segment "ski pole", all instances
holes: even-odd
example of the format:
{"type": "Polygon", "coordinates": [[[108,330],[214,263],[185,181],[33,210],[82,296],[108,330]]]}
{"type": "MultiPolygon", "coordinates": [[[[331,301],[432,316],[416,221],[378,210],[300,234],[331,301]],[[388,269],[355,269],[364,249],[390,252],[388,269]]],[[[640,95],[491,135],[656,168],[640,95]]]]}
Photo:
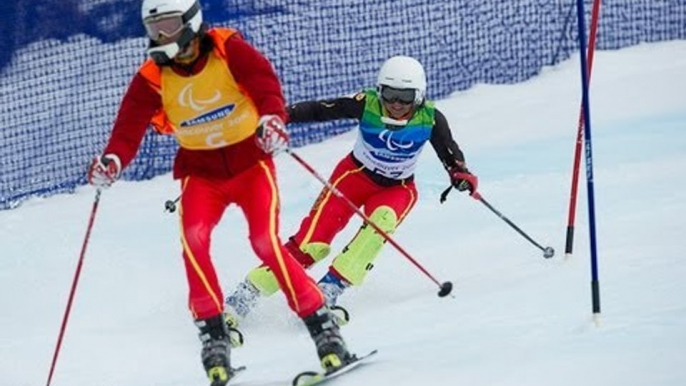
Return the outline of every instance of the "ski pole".
{"type": "Polygon", "coordinates": [[[342,200],[359,216],[379,234],[414,265],[417,268],[439,287],[438,297],[444,297],[451,293],[454,284],[448,281],[441,283],[432,275],[394,240],[389,234],[384,231],[366,215],[349,199],[335,187],[325,179],[313,168],[299,156],[290,149],[286,149],[285,151],[336,196],[342,200]]]}
{"type": "Polygon", "coordinates": [[[180,200],[181,196],[180,194],[176,199],[172,200],[167,200],[165,203],[165,211],[167,211],[170,213],[174,213],[176,210],[176,203],[180,200]]]}
{"type": "Polygon", "coordinates": [[[69,316],[79,279],[84,259],[87,246],[93,225],[101,194],[101,190],[97,188],[85,236],[81,250],[79,259],[75,273],[62,322],[49,373],[46,386],[50,386],[56,364],[67,325],[69,316]]]}
{"type": "MultiPolygon", "coordinates": [[[[510,220],[499,211],[495,208],[482,197],[478,192],[473,192],[470,196],[475,199],[479,201],[514,229],[522,236],[542,251],[544,258],[552,258],[555,252],[553,248],[549,246],[547,247],[543,247],[528,235],[510,220]]],[[[441,193],[441,203],[445,202],[447,198],[448,193],[452,190],[453,186],[452,185],[441,193]]]]}

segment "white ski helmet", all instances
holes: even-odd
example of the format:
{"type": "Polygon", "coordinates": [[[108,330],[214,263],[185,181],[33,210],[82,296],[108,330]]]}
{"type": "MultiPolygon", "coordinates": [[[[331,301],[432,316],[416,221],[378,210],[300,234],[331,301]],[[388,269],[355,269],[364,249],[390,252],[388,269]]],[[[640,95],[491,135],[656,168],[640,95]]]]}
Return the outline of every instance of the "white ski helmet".
{"type": "Polygon", "coordinates": [[[163,64],[173,59],[195,36],[199,34],[203,26],[202,8],[198,0],[143,0],[141,17],[150,41],[150,45],[147,52],[156,63],[163,64]],[[162,34],[168,38],[177,35],[174,41],[164,44],[158,42],[162,34]]]}
{"type": "Polygon", "coordinates": [[[385,61],[379,71],[377,81],[377,87],[380,93],[382,86],[386,86],[398,89],[415,89],[415,99],[414,103],[417,107],[422,104],[425,97],[427,81],[424,69],[420,62],[411,57],[405,56],[394,56],[385,61]]]}

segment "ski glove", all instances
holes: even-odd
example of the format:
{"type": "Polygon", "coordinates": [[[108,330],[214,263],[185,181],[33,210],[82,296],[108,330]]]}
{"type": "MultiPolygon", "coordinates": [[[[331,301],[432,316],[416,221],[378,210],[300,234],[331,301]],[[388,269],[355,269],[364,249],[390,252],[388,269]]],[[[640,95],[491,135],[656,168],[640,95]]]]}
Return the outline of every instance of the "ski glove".
{"type": "Polygon", "coordinates": [[[478,177],[469,172],[469,170],[465,166],[463,162],[455,162],[457,163],[448,170],[452,185],[459,191],[469,191],[471,196],[477,191],[478,185],[478,177]]]}
{"type": "Polygon", "coordinates": [[[114,154],[106,154],[94,158],[89,169],[87,179],[90,184],[98,188],[107,188],[119,178],[121,171],[121,162],[118,156],[114,154]]]}
{"type": "Polygon", "coordinates": [[[266,153],[275,155],[287,149],[288,148],[289,136],[286,130],[285,124],[279,116],[275,115],[265,115],[260,118],[256,134],[257,145],[266,153]]]}

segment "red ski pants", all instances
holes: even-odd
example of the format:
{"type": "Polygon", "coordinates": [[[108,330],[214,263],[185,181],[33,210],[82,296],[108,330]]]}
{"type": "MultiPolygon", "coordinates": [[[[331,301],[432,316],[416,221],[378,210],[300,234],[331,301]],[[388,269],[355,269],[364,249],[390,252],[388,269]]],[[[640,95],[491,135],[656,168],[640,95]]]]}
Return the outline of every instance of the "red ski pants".
{"type": "Polygon", "coordinates": [[[298,262],[284,248],[278,236],[279,228],[279,198],[273,161],[269,158],[230,179],[207,179],[195,176],[186,177],[182,182],[182,195],[180,208],[183,255],[189,287],[189,307],[195,319],[205,319],[223,313],[223,294],[210,255],[211,234],[226,208],[233,203],[237,204],[242,210],[247,220],[249,231],[249,240],[256,255],[274,272],[291,309],[301,317],[309,315],[323,305],[324,300],[320,291],[298,262]]]}
{"type": "MultiPolygon", "coordinates": [[[[406,217],[416,202],[418,196],[414,181],[398,185],[387,187],[381,186],[371,180],[364,172],[364,167],[356,165],[350,154],[339,162],[328,181],[358,207],[364,206],[364,212],[368,217],[380,206],[388,206],[395,211],[399,224],[406,217]]],[[[347,224],[355,211],[343,200],[337,197],[325,187],[320,194],[307,217],[301,223],[298,232],[293,236],[296,242],[300,246],[314,242],[324,243],[330,245],[333,239],[347,224]]]]}

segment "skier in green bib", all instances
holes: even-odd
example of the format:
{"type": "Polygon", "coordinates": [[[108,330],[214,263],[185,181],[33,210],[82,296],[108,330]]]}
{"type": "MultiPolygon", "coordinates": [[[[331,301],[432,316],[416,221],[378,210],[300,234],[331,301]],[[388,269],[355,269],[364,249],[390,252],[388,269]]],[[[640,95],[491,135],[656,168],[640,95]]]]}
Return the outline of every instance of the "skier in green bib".
{"type": "MultiPolygon", "coordinates": [[[[405,56],[396,56],[387,60],[379,70],[376,88],[368,89],[353,96],[321,101],[300,102],[287,107],[288,123],[318,122],[352,118],[359,120],[359,134],[352,151],[338,163],[328,181],[359,208],[381,229],[388,234],[393,233],[410,212],[417,200],[418,194],[414,181],[414,173],[419,156],[425,144],[429,141],[447,171],[452,184],[461,191],[477,192],[478,177],[468,171],[463,153],[453,138],[446,118],[425,95],[427,82],[424,68],[416,59],[405,56]]],[[[348,204],[325,187],[295,233],[284,246],[307,269],[330,255],[332,239],[347,225],[354,212],[348,204]]],[[[347,322],[348,314],[342,307],[336,305],[338,297],[348,288],[362,284],[386,240],[371,227],[363,224],[347,246],[333,259],[328,271],[318,283],[330,308],[335,312],[339,323],[347,322]]],[[[266,264],[253,269],[226,300],[226,321],[232,327],[236,328],[239,318],[245,317],[256,304],[260,296],[269,296],[280,289],[274,276],[266,264]]]]}

